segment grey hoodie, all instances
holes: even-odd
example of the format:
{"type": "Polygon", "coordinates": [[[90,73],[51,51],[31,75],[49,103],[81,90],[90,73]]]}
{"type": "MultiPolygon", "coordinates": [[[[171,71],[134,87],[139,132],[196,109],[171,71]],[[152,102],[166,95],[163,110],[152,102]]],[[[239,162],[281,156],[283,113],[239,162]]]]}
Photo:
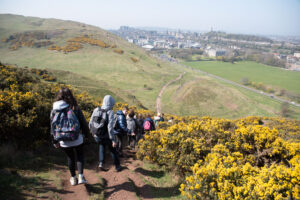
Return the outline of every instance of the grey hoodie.
{"type": "MultiPolygon", "coordinates": [[[[103,100],[103,105],[102,103],[101,109],[103,109],[107,111],[108,119],[108,131],[109,139],[115,142],[114,131],[114,111],[112,110],[114,105],[115,105],[115,101],[113,97],[110,95],[106,95],[103,100]]],[[[92,115],[90,119],[89,126],[90,128],[92,124],[93,123],[96,123],[94,122],[92,122],[93,117],[98,116],[100,116],[100,110],[99,108],[95,108],[92,115]]],[[[98,126],[95,124],[94,124],[94,126],[98,126]]]]}

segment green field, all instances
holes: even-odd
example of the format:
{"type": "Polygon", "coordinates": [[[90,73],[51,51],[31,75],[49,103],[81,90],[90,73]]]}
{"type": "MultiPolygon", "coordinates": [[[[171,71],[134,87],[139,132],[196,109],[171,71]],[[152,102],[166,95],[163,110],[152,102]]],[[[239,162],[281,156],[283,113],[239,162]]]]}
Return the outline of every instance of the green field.
{"type": "Polygon", "coordinates": [[[234,63],[235,64],[225,62],[215,61],[201,61],[199,62],[184,62],[184,64],[204,71],[224,78],[235,82],[240,83],[243,78],[247,78],[253,82],[260,83],[289,91],[300,94],[300,72],[290,71],[283,69],[269,66],[253,62],[246,62],[246,61],[234,63]]]}

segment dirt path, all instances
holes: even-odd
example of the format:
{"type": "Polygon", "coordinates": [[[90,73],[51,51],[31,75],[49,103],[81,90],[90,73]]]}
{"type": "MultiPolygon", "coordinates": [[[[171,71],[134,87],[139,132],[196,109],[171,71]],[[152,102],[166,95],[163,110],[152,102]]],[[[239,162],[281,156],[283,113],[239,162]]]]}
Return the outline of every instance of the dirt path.
{"type": "MultiPolygon", "coordinates": [[[[81,185],[71,186],[69,182],[69,178],[70,176],[68,171],[65,171],[62,177],[64,185],[64,191],[66,191],[58,196],[63,200],[73,199],[72,200],[98,199],[99,193],[103,197],[108,200],[134,200],[139,199],[146,200],[156,198],[169,197],[168,194],[166,196],[166,191],[170,191],[179,190],[174,187],[161,188],[150,185],[148,180],[150,179],[149,173],[150,174],[154,172],[147,170],[143,168],[144,163],[141,161],[136,159],[134,151],[126,149],[124,153],[125,157],[121,159],[121,164],[124,169],[120,172],[116,172],[111,160],[109,156],[107,159],[107,163],[104,167],[110,170],[106,171],[101,171],[97,170],[97,164],[89,166],[85,169],[84,174],[89,183],[90,184],[85,185],[81,185]]],[[[170,198],[174,193],[174,192],[170,194],[170,198]]]]}
{"type": "Polygon", "coordinates": [[[181,79],[186,72],[183,72],[183,73],[179,75],[176,79],[170,81],[163,86],[156,100],[156,107],[157,113],[161,113],[162,109],[161,98],[166,88],[171,84],[181,79]]]}

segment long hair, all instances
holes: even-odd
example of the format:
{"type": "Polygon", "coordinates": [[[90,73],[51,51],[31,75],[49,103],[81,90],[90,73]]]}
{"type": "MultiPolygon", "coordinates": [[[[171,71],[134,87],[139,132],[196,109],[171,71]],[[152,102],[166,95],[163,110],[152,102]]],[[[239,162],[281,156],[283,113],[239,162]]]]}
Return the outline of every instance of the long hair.
{"type": "Polygon", "coordinates": [[[69,104],[69,105],[72,109],[76,109],[78,106],[77,102],[73,95],[71,90],[70,89],[66,87],[62,87],[57,94],[56,101],[58,101],[62,100],[69,104]]]}
{"type": "Polygon", "coordinates": [[[130,118],[134,118],[135,114],[134,110],[130,110],[128,115],[130,118]]]}

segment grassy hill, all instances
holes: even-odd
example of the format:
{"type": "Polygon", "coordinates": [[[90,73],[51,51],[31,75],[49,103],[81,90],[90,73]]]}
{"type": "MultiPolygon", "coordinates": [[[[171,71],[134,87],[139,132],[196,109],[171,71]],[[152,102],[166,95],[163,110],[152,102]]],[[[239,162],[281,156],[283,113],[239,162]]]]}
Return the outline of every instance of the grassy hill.
{"type": "MultiPolygon", "coordinates": [[[[87,44],[82,44],[83,48],[69,53],[65,53],[57,51],[48,50],[48,46],[37,48],[23,46],[13,51],[9,49],[11,45],[10,42],[0,42],[0,58],[1,62],[15,64],[19,66],[27,66],[37,68],[45,68],[57,70],[64,70],[73,72],[89,78],[93,81],[98,81],[105,84],[107,89],[115,91],[120,89],[129,96],[139,99],[147,108],[154,109],[156,96],[164,83],[178,76],[182,71],[180,67],[159,61],[150,56],[143,50],[102,29],[76,22],[51,19],[29,18],[21,16],[9,15],[0,15],[0,38],[5,39],[16,33],[21,33],[28,32],[33,33],[42,32],[46,34],[50,37],[49,41],[56,45],[62,46],[67,45],[67,40],[85,35],[89,35],[89,37],[106,43],[111,46],[108,48],[103,48],[98,46],[87,44]],[[120,54],[113,51],[117,48],[125,52],[120,54]],[[137,60],[135,63],[133,59],[137,60]]],[[[131,102],[133,99],[127,98],[123,100],[131,102]]]]}
{"type": "MultiPolygon", "coordinates": [[[[279,116],[280,114],[282,103],[279,102],[273,99],[236,86],[233,86],[229,84],[204,75],[200,77],[196,74],[187,74],[182,80],[174,83],[168,87],[162,99],[162,103],[166,112],[173,110],[173,113],[179,115],[193,115],[208,116],[221,117],[233,119],[240,118],[246,116],[279,116]]],[[[300,119],[300,108],[291,105],[288,109],[293,110],[290,117],[300,119]]]]}
{"type": "MultiPolygon", "coordinates": [[[[172,63],[159,60],[144,50],[100,28],[76,22],[53,19],[45,19],[6,14],[0,14],[0,61],[4,63],[15,64],[20,67],[29,67],[49,70],[57,77],[58,81],[75,86],[82,90],[87,90],[96,100],[107,94],[112,94],[119,101],[123,101],[133,105],[140,105],[154,111],[156,99],[163,85],[177,77],[185,70],[186,74],[183,79],[168,86],[162,97],[162,106],[163,112],[181,115],[208,115],[231,118],[237,118],[252,115],[275,116],[280,114],[280,103],[252,93],[212,79],[202,74],[172,63]]],[[[293,109],[295,114],[291,117],[299,117],[300,109],[293,109]]]]}

